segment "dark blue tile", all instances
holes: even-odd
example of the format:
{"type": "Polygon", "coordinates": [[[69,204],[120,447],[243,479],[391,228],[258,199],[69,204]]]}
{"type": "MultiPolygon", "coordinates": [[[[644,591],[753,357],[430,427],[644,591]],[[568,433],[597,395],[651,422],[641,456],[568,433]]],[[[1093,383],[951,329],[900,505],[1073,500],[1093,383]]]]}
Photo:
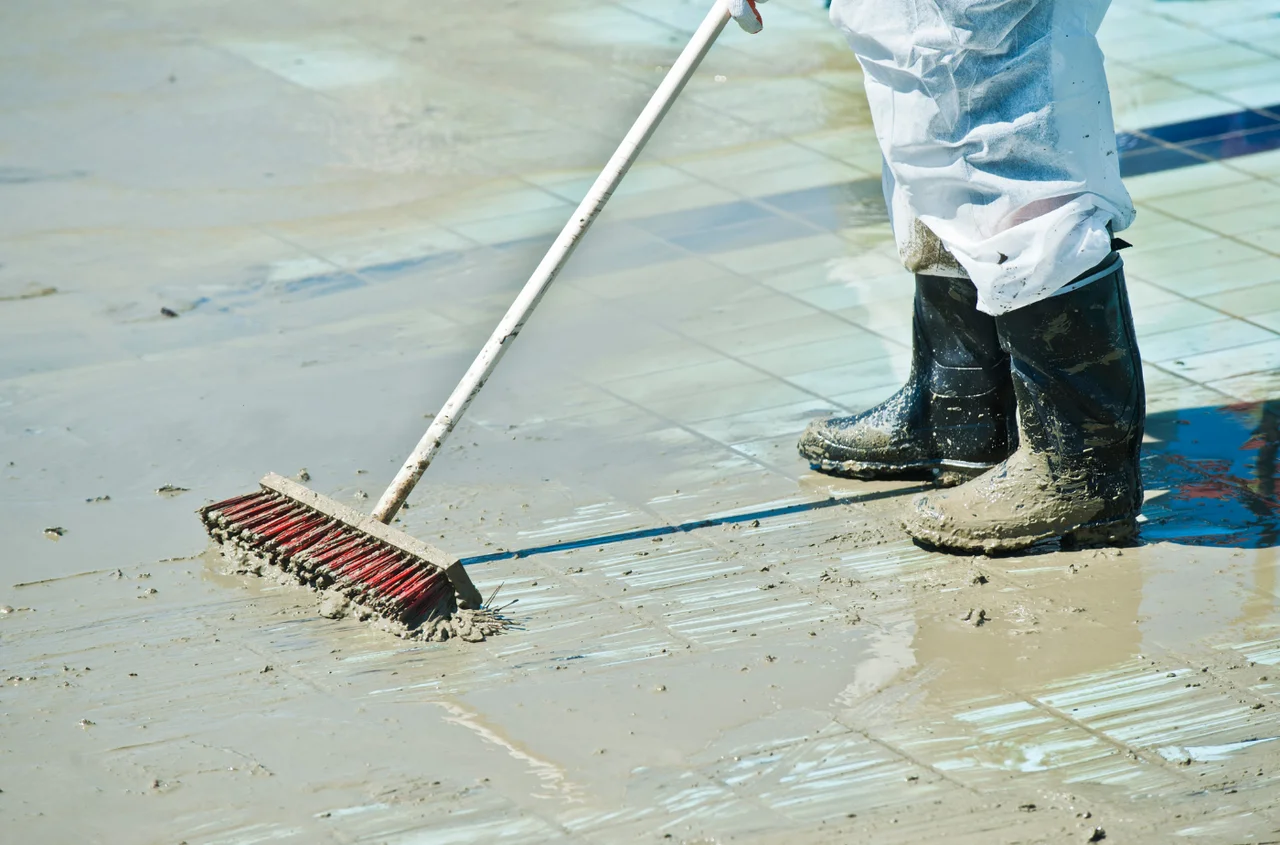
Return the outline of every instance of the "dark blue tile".
{"type": "MultiPolygon", "coordinates": [[[[869,178],[841,184],[781,192],[754,200],[741,199],[697,209],[650,215],[625,224],[638,230],[636,238],[625,238],[585,254],[579,263],[595,272],[633,268],[673,260],[688,251],[709,254],[808,236],[815,233],[884,222],[887,218],[879,179],[869,178]]],[[[1117,135],[1122,175],[1128,177],[1171,170],[1280,148],[1280,106],[1179,122],[1117,135]]],[[[359,287],[366,282],[451,272],[472,253],[454,252],[370,265],[359,270],[360,278],[337,271],[291,282],[283,290],[296,295],[316,295],[359,287]]],[[[534,261],[554,241],[553,233],[493,245],[493,252],[514,262],[534,261]]]]}
{"type": "Polygon", "coordinates": [[[697,254],[713,254],[806,237],[816,233],[813,227],[782,217],[770,217],[762,219],[749,220],[725,226],[702,230],[670,237],[670,241],[676,245],[697,254]]]}
{"type": "Polygon", "coordinates": [[[881,181],[877,179],[865,179],[846,183],[787,192],[762,197],[759,201],[771,207],[830,231],[851,227],[881,223],[887,221],[887,212],[883,198],[881,181]]]}
{"type": "Polygon", "coordinates": [[[1163,147],[1155,147],[1135,153],[1121,156],[1121,174],[1124,178],[1171,170],[1203,163],[1205,160],[1179,148],[1163,147]]]}
{"type": "Polygon", "coordinates": [[[1270,128],[1253,132],[1236,134],[1185,145],[1187,149],[1216,160],[1221,160],[1270,151],[1280,148],[1280,122],[1270,128]]]}
{"type": "Polygon", "coordinates": [[[1122,156],[1159,146],[1157,142],[1141,133],[1118,133],[1117,138],[1117,148],[1122,156]]]}
{"type": "Polygon", "coordinates": [[[605,224],[592,231],[584,240],[573,257],[569,270],[576,275],[585,276],[623,271],[682,258],[685,254],[670,243],[622,222],[605,224]]]}
{"type": "Polygon", "coordinates": [[[1265,112],[1280,113],[1280,104],[1266,109],[1243,111],[1178,122],[1118,135],[1122,175],[1127,177],[1175,169],[1201,163],[1207,160],[1219,160],[1275,149],[1275,133],[1280,130],[1280,117],[1265,112]]]}
{"type": "Polygon", "coordinates": [[[794,190],[771,195],[764,198],[769,204],[789,211],[821,205],[842,204],[867,200],[881,200],[883,195],[882,182],[877,178],[869,178],[844,183],[794,190]]]}
{"type": "Polygon", "coordinates": [[[671,238],[709,229],[750,221],[767,220],[775,216],[771,211],[754,202],[747,200],[738,200],[711,206],[654,215],[629,221],[633,226],[661,237],[671,238]]]}
{"type": "Polygon", "coordinates": [[[1258,111],[1248,110],[1234,113],[1218,115],[1141,130],[1141,134],[1168,143],[1180,143],[1198,141],[1232,133],[1245,132],[1280,125],[1280,120],[1258,111]]]}

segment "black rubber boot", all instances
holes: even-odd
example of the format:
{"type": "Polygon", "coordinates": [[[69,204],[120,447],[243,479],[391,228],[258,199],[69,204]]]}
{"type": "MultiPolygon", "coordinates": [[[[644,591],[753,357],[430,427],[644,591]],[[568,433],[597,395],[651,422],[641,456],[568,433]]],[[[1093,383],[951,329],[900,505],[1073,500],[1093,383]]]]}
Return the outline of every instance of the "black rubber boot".
{"type": "Polygon", "coordinates": [[[1145,419],[1145,393],[1140,359],[1120,259],[1115,254],[1081,280],[1102,274],[1096,281],[996,318],[1001,342],[1010,353],[1020,428],[1020,447],[1010,458],[982,476],[953,490],[917,496],[904,525],[914,539],[935,547],[959,551],[988,553],[1014,551],[1054,537],[1070,545],[1122,544],[1135,538],[1143,494],[1138,460],[1145,419]]]}
{"type": "Polygon", "coordinates": [[[907,384],[890,399],[857,416],[828,418],[812,422],[799,440],[799,451],[817,471],[865,479],[916,477],[934,477],[941,486],[953,485],[980,474],[1009,455],[1013,448],[1015,405],[1010,380],[1008,354],[1000,347],[994,318],[976,310],[976,290],[968,279],[917,275],[913,325],[913,360],[907,384]]]}

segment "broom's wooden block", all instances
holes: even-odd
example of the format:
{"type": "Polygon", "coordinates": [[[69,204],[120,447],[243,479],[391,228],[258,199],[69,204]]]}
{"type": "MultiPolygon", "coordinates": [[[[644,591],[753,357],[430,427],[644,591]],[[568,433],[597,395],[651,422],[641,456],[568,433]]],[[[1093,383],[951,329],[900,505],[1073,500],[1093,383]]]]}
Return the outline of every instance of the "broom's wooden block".
{"type": "Polygon", "coordinates": [[[457,557],[449,555],[440,549],[415,538],[335,500],[317,493],[294,481],[271,472],[259,482],[262,487],[285,496],[327,516],[342,522],[355,530],[401,550],[444,571],[456,594],[459,607],[465,609],[479,609],[484,601],[457,557]]]}

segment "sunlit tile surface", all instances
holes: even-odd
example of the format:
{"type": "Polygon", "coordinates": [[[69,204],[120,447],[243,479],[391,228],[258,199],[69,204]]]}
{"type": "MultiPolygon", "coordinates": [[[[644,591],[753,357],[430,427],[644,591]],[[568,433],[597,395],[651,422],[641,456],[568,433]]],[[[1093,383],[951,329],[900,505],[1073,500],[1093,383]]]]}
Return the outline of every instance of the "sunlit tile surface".
{"type": "Polygon", "coordinates": [[[0,709],[12,725],[0,742],[0,827],[12,841],[446,843],[1101,841],[1263,842],[1280,830],[1280,559],[1280,0],[1115,0],[1103,29],[1125,177],[1140,212],[1124,253],[1148,388],[1144,546],[987,559],[940,555],[910,544],[897,521],[917,482],[861,482],[815,474],[794,451],[813,416],[866,410],[895,391],[910,369],[911,277],[900,267],[881,197],[880,156],[855,63],[817,1],[773,0],[757,38],[730,27],[429,472],[398,526],[457,554],[518,627],[474,646],[401,642],[356,620],[321,618],[312,592],[223,571],[191,512],[202,503],[250,488],[261,473],[306,471],[315,490],[367,508],[440,405],[704,13],[701,3],[562,0],[537,4],[140,3],[15,5],[0,27],[0,709]]]}

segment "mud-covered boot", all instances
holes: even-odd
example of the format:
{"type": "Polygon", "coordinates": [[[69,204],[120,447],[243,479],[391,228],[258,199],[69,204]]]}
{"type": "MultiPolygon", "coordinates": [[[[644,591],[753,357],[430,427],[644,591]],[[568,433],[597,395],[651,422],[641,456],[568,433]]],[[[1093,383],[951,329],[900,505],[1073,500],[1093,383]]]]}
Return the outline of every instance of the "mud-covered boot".
{"type": "Polygon", "coordinates": [[[913,361],[907,384],[890,399],[859,415],[816,420],[807,427],[798,444],[800,453],[819,471],[864,479],[915,477],[934,477],[941,486],[953,485],[980,474],[1009,455],[1013,448],[1014,401],[1010,379],[1008,355],[999,344],[994,318],[976,310],[977,291],[968,279],[917,274],[913,324],[913,361]]]}
{"type": "Polygon", "coordinates": [[[1120,259],[1116,254],[1080,279],[1087,284],[995,318],[1002,343],[1010,353],[1020,428],[1019,450],[997,467],[956,489],[917,496],[904,520],[907,531],[919,542],[949,550],[990,553],[1014,551],[1053,537],[1069,545],[1119,544],[1135,538],[1143,493],[1138,461],[1145,417],[1145,396],[1140,359],[1120,259]]]}

